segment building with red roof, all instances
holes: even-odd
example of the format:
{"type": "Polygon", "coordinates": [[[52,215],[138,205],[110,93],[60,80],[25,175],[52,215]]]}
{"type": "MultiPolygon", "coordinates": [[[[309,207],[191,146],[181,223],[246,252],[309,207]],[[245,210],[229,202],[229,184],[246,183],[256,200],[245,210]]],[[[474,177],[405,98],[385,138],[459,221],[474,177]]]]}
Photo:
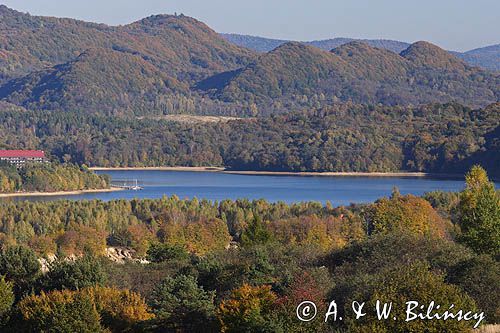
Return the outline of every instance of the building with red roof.
{"type": "Polygon", "coordinates": [[[46,162],[46,159],[44,151],[34,150],[0,150],[0,161],[7,162],[19,168],[23,166],[27,163],[41,163],[46,162]]]}

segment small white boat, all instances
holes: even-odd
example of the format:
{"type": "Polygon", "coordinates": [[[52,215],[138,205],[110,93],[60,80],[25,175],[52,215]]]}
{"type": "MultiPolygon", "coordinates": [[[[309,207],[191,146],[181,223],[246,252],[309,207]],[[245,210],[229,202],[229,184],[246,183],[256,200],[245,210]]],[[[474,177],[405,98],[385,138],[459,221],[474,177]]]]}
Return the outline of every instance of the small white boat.
{"type": "Polygon", "coordinates": [[[138,182],[136,178],[135,183],[135,185],[130,187],[130,190],[136,191],[143,190],[143,187],[139,186],[138,187],[138,182]]]}

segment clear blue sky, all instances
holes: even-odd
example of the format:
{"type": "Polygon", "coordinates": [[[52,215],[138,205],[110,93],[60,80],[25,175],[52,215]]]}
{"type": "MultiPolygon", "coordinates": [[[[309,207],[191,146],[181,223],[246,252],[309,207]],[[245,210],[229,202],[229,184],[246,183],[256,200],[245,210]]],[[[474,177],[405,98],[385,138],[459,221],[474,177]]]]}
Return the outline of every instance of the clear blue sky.
{"type": "Polygon", "coordinates": [[[217,31],[256,35],[274,38],[301,40],[323,39],[335,37],[378,38],[394,39],[411,42],[419,40],[426,40],[451,50],[466,50],[487,45],[500,43],[500,0],[250,0],[246,1],[240,0],[0,0],[0,2],[12,8],[35,15],[44,15],[75,18],[114,25],[127,23],[154,14],[183,13],[203,21],[217,31]]]}

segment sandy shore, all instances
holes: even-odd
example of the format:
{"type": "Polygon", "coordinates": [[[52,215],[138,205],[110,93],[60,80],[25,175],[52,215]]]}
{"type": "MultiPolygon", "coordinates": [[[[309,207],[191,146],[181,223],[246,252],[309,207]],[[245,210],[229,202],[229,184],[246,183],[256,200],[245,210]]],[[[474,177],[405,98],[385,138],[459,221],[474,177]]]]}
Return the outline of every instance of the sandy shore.
{"type": "Polygon", "coordinates": [[[218,172],[230,174],[247,175],[263,175],[286,176],[312,176],[335,177],[425,177],[448,178],[463,178],[463,175],[447,174],[437,174],[418,172],[285,172],[263,171],[241,171],[231,170],[221,167],[126,167],[120,168],[94,167],[90,170],[99,171],[115,171],[113,170],[130,171],[136,170],[145,171],[153,170],[166,171],[175,171],[198,172],[218,172]]]}
{"type": "Polygon", "coordinates": [[[135,171],[133,170],[142,171],[177,171],[198,172],[224,172],[226,169],[222,167],[115,167],[93,167],[89,170],[98,171],[135,171]]]}
{"type": "Polygon", "coordinates": [[[108,189],[93,189],[87,190],[69,191],[47,192],[28,192],[6,193],[0,193],[0,198],[17,197],[21,197],[44,196],[59,196],[76,195],[88,193],[103,193],[119,191],[125,190],[118,187],[112,187],[108,189]]]}

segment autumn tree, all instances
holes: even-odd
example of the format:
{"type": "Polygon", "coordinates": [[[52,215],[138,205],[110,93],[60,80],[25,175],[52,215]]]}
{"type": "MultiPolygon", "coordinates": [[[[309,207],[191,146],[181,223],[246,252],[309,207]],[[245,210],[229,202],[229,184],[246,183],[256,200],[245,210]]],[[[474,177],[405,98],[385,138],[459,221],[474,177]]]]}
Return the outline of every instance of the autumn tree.
{"type": "Polygon", "coordinates": [[[91,298],[85,294],[65,290],[46,293],[42,292],[39,296],[32,295],[24,298],[18,305],[22,318],[30,331],[35,332],[71,332],[94,333],[106,332],[100,323],[100,317],[91,298]]]}
{"type": "Polygon", "coordinates": [[[325,323],[322,314],[326,313],[328,304],[328,294],[333,286],[333,282],[330,278],[327,269],[313,269],[308,272],[303,271],[296,274],[290,284],[284,291],[284,295],[278,298],[275,313],[276,321],[279,322],[283,332],[296,332],[311,333],[328,332],[330,327],[325,323]],[[317,318],[309,322],[302,322],[295,315],[297,306],[305,301],[312,301],[317,307],[317,318]]]}
{"type": "Polygon", "coordinates": [[[74,291],[65,290],[59,291],[54,291],[47,293],[43,292],[39,295],[26,296],[19,304],[18,308],[23,319],[28,326],[30,331],[43,332],[87,332],[91,333],[98,332],[121,332],[129,330],[135,325],[143,321],[149,320],[153,317],[141,296],[127,290],[120,290],[112,288],[93,287],[74,291]]]}
{"type": "Polygon", "coordinates": [[[370,232],[375,233],[383,233],[409,231],[416,234],[437,236],[443,238],[448,238],[451,224],[439,215],[426,200],[410,195],[405,196],[397,195],[390,198],[384,198],[377,201],[372,207],[368,215],[370,232]]]}
{"type": "Polygon", "coordinates": [[[246,284],[232,291],[230,298],[222,301],[218,309],[217,314],[222,327],[222,332],[230,333],[243,332],[272,332],[274,324],[272,318],[272,313],[277,297],[275,293],[271,291],[271,287],[267,285],[255,286],[246,284]]]}
{"type": "Polygon", "coordinates": [[[82,289],[80,293],[87,295],[91,298],[101,318],[101,322],[103,326],[110,329],[114,332],[123,332],[130,331],[133,327],[142,322],[150,320],[154,317],[142,296],[137,293],[127,290],[107,287],[95,286],[82,289]]]}

